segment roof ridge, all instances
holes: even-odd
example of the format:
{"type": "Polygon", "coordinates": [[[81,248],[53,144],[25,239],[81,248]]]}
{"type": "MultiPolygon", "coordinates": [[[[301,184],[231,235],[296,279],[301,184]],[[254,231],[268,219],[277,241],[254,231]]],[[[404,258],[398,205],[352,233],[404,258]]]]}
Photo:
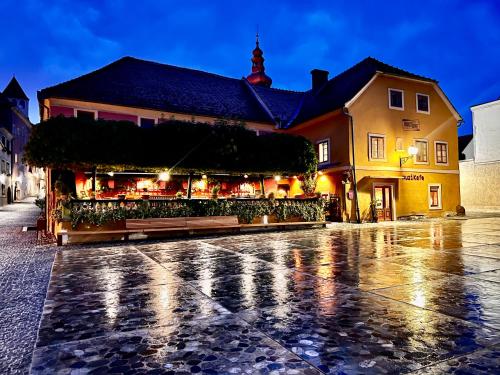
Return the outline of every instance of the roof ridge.
{"type": "Polygon", "coordinates": [[[164,63],[156,61],[142,59],[130,56],[125,56],[116,61],[128,59],[149,64],[172,68],[179,70],[200,73],[209,75],[230,80],[239,81],[241,80],[238,78],[226,76],[216,73],[209,72],[204,70],[185,67],[169,64],[164,63]]]}

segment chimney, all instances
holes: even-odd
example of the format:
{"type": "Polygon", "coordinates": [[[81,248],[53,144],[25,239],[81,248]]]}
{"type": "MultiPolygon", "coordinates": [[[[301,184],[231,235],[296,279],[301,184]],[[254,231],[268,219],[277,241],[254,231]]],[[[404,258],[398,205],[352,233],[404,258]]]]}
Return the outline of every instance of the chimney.
{"type": "Polygon", "coordinates": [[[311,72],[312,80],[312,90],[313,92],[317,92],[328,80],[328,78],[329,72],[324,70],[317,69],[313,69],[311,72]]]}

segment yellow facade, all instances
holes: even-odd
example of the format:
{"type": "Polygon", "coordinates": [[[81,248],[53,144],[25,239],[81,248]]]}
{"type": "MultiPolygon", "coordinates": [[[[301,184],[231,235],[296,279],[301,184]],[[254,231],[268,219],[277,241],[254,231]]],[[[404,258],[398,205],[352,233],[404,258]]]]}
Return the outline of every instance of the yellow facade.
{"type": "MultiPolygon", "coordinates": [[[[435,83],[378,74],[348,103],[343,111],[337,111],[297,126],[292,132],[305,136],[315,144],[325,139],[330,139],[330,154],[329,163],[318,168],[323,171],[323,176],[318,176],[317,192],[327,192],[338,195],[343,202],[343,215],[345,220],[354,221],[356,217],[354,192],[355,188],[353,183],[342,184],[346,172],[356,173],[360,218],[364,221],[373,219],[371,206],[377,194],[387,194],[389,210],[385,219],[390,220],[415,214],[433,217],[442,216],[449,212],[454,212],[460,203],[460,193],[458,159],[458,142],[457,125],[460,118],[447,99],[435,83]],[[400,167],[400,159],[408,157],[408,147],[416,145],[416,140],[426,144],[427,161],[418,161],[417,156],[409,158],[400,167]],[[370,158],[370,135],[383,139],[384,148],[382,160],[370,158]],[[389,104],[389,88],[403,91],[404,109],[390,109],[389,104]],[[429,113],[418,113],[416,94],[429,95],[429,113]],[[435,142],[444,143],[447,147],[447,163],[439,163],[436,159],[435,142]],[[403,120],[409,120],[418,125],[411,130],[403,126],[403,120]],[[352,116],[354,136],[354,142],[352,142],[349,118],[344,112],[348,112],[352,116]],[[351,143],[354,143],[354,163],[351,143]],[[351,165],[356,166],[353,171],[351,165]]],[[[293,183],[292,193],[297,194],[301,190],[293,183]]]]}

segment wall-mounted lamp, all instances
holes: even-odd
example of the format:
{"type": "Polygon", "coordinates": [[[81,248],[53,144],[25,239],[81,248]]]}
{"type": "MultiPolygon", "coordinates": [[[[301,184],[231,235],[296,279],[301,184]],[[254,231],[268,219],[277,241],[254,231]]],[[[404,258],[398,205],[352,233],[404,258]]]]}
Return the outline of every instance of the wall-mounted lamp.
{"type": "Polygon", "coordinates": [[[418,154],[418,148],[414,146],[410,146],[408,149],[408,156],[400,158],[400,168],[404,164],[410,159],[411,159],[416,155],[418,154]]]}
{"type": "Polygon", "coordinates": [[[274,178],[275,181],[277,182],[281,180],[281,176],[279,175],[275,175],[274,178]]]}

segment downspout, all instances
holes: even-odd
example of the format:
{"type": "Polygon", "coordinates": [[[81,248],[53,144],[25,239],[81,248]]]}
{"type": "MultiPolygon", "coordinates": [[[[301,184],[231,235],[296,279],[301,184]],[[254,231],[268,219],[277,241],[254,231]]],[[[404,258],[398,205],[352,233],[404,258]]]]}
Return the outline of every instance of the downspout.
{"type": "Polygon", "coordinates": [[[358,199],[357,181],[356,174],[355,160],[355,156],[354,125],[354,120],[347,107],[343,107],[343,113],[350,118],[349,119],[351,136],[352,159],[352,163],[351,167],[353,172],[353,179],[354,195],[355,205],[356,219],[356,223],[360,224],[361,222],[360,217],[360,213],[358,199]]]}

